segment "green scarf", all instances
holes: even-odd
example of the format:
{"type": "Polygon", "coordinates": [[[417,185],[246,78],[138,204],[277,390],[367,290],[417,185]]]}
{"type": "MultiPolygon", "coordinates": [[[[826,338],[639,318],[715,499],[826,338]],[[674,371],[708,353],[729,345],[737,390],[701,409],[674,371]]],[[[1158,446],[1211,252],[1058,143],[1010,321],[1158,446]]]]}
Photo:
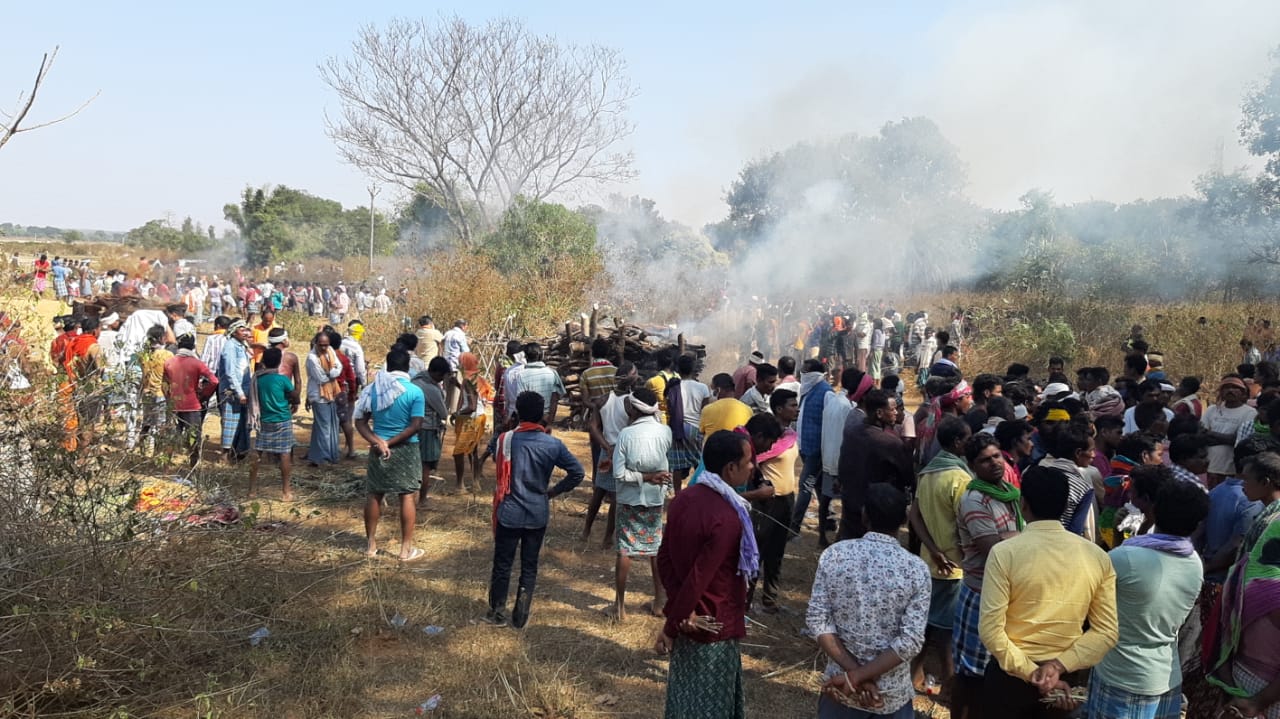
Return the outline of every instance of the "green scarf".
{"type": "Polygon", "coordinates": [[[978,478],[974,478],[966,488],[970,491],[977,491],[998,501],[1010,504],[1013,508],[1016,520],[1017,530],[1022,531],[1025,525],[1020,505],[1021,494],[1019,489],[1003,479],[997,485],[978,478]]]}
{"type": "Polygon", "coordinates": [[[923,468],[919,471],[921,475],[931,473],[955,470],[962,470],[968,474],[972,475],[966,462],[959,457],[943,449],[923,468]]]}

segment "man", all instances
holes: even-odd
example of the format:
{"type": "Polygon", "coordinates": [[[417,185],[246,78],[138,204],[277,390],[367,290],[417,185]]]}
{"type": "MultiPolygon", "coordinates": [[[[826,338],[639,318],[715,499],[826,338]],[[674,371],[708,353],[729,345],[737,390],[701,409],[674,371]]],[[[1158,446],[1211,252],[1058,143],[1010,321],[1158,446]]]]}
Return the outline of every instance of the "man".
{"type": "Polygon", "coordinates": [[[1168,452],[1172,474],[1176,479],[1193,485],[1205,492],[1209,491],[1201,477],[1206,473],[1209,461],[1207,439],[1200,433],[1194,434],[1180,434],[1171,441],[1168,452]]]}
{"type": "Polygon", "coordinates": [[[663,613],[667,618],[655,645],[658,654],[671,654],[666,696],[665,719],[745,719],[745,703],[739,640],[745,636],[746,582],[758,572],[759,559],[747,503],[731,488],[748,484],[756,467],[748,437],[734,432],[720,431],[708,437],[703,450],[704,471],[696,484],[681,493],[671,502],[666,530],[658,555],[658,569],[667,598],[663,613]]]}
{"type": "MultiPolygon", "coordinates": [[[[542,397],[545,414],[541,420],[545,431],[549,433],[556,416],[560,400],[567,395],[562,379],[557,371],[548,367],[543,360],[543,351],[541,345],[531,342],[525,349],[525,363],[517,376],[517,392],[512,397],[527,392],[532,392],[542,397]]],[[[450,363],[455,370],[456,377],[456,363],[450,363]]]]}
{"type": "Polygon", "coordinates": [[[686,353],[676,358],[675,365],[678,379],[667,383],[666,393],[668,410],[667,422],[672,431],[672,446],[669,456],[669,467],[673,477],[674,492],[678,493],[692,469],[698,466],[701,460],[702,437],[699,431],[702,410],[711,400],[710,388],[696,379],[697,361],[693,355],[686,353]]]}
{"type": "Polygon", "coordinates": [[[510,624],[520,630],[528,621],[537,578],[539,556],[549,520],[551,499],[575,488],[586,477],[582,466],[562,442],[546,433],[540,423],[546,417],[542,395],[526,391],[516,396],[516,410],[519,423],[514,430],[493,434],[490,449],[495,458],[496,481],[493,507],[494,550],[489,589],[489,609],[484,620],[497,626],[506,626],[510,576],[517,549],[520,553],[520,574],[515,605],[510,617],[510,624]],[[567,474],[554,488],[551,484],[552,472],[557,467],[567,474]]]}
{"type": "Polygon", "coordinates": [[[282,485],[282,500],[288,502],[293,500],[291,488],[292,452],[294,444],[292,414],[296,410],[299,387],[291,377],[280,371],[283,352],[277,345],[265,350],[259,367],[252,377],[247,420],[254,434],[254,449],[258,452],[257,460],[251,463],[249,497],[255,497],[259,465],[264,455],[274,455],[279,461],[282,485]]]}
{"type": "Polygon", "coordinates": [[[900,546],[895,535],[906,518],[907,499],[904,493],[884,483],[870,487],[862,510],[862,523],[871,530],[860,539],[838,542],[821,553],[806,615],[806,627],[828,658],[823,691],[818,708],[818,719],[867,719],[874,717],[911,719],[916,715],[912,706],[914,693],[907,666],[922,649],[929,603],[929,571],[922,561],[900,546]],[[837,694],[852,699],[857,708],[849,707],[837,694]]]}
{"type": "Polygon", "coordinates": [[[184,334],[178,337],[176,354],[166,362],[163,369],[164,381],[169,401],[174,412],[180,436],[188,450],[190,467],[195,467],[200,458],[202,446],[202,406],[217,391],[218,379],[214,374],[195,354],[196,337],[191,334],[184,334]]]}
{"type": "Polygon", "coordinates": [[[1172,481],[1159,490],[1154,502],[1154,533],[1132,537],[1109,554],[1115,573],[1119,641],[1094,669],[1089,684],[1089,718],[1094,719],[1178,719],[1182,708],[1182,680],[1177,645],[1180,628],[1191,612],[1201,588],[1203,569],[1189,538],[1208,513],[1209,500],[1196,485],[1172,481]]]}
{"type": "Polygon", "coordinates": [[[351,302],[350,297],[344,285],[339,284],[336,292],[332,298],[333,313],[332,322],[335,326],[340,326],[345,320],[350,311],[351,302]]]}
{"type": "Polygon", "coordinates": [[[172,321],[172,333],[174,338],[180,337],[186,334],[195,336],[197,332],[196,327],[186,315],[187,308],[185,304],[180,303],[176,303],[168,307],[166,312],[170,317],[172,321]]]}
{"type": "Polygon", "coordinates": [[[960,501],[956,526],[962,558],[961,565],[964,575],[956,602],[956,612],[952,631],[955,680],[952,690],[950,710],[957,719],[977,719],[981,717],[983,680],[990,655],[979,638],[980,600],[983,577],[989,550],[999,542],[1017,535],[1022,528],[1019,490],[1007,481],[1004,458],[997,439],[990,434],[978,433],[966,441],[964,453],[974,479],[969,482],[960,501]]]}
{"type": "Polygon", "coordinates": [[[862,537],[866,530],[862,520],[862,510],[868,490],[873,483],[887,482],[902,491],[910,489],[914,483],[913,461],[903,440],[895,430],[896,409],[886,392],[872,389],[863,396],[860,408],[866,415],[864,422],[846,422],[838,466],[838,477],[841,488],[842,514],[839,536],[843,539],[854,539],[862,537]]]}
{"type": "MultiPolygon", "coordinates": [[[[760,553],[762,576],[761,609],[767,613],[776,613],[779,609],[778,597],[782,563],[790,533],[789,523],[793,512],[797,487],[796,466],[799,455],[795,432],[790,427],[798,417],[799,409],[795,393],[788,390],[776,390],[770,394],[771,412],[785,429],[782,437],[766,452],[758,453],[756,458],[760,471],[763,484],[771,488],[770,494],[753,502],[756,519],[756,538],[760,553]]],[[[748,605],[752,603],[757,582],[753,581],[748,592],[748,605]]]]}
{"type": "Polygon", "coordinates": [[[741,401],[749,407],[756,414],[770,411],[769,397],[774,390],[778,382],[779,374],[777,368],[767,363],[762,363],[755,366],[755,382],[741,397],[741,401]]]}
{"type": "Polygon", "coordinates": [[[424,315],[418,318],[418,328],[416,333],[419,339],[417,351],[420,359],[425,363],[429,364],[431,359],[441,355],[444,335],[435,328],[432,317],[428,315],[424,315]]]}
{"type": "Polygon", "coordinates": [[[252,335],[250,345],[253,353],[252,360],[255,367],[268,345],[270,331],[275,328],[275,309],[268,303],[262,309],[259,323],[255,324],[251,329],[252,335]]]}
{"type": "MultiPolygon", "coordinates": [[[[451,412],[456,410],[461,387],[460,380],[456,375],[459,368],[458,362],[461,355],[470,351],[466,330],[468,324],[466,320],[460,319],[455,322],[453,327],[443,335],[442,344],[443,355],[449,363],[455,374],[446,386],[447,392],[447,405],[451,412]]],[[[555,409],[549,407],[550,412],[555,409]]],[[[547,399],[544,395],[544,404],[547,399]]],[[[565,396],[562,391],[561,396],[565,396]]]]}
{"type": "Polygon", "coordinates": [[[417,504],[418,510],[425,510],[433,473],[437,468],[442,454],[443,438],[447,430],[448,411],[445,406],[445,397],[442,384],[450,372],[448,362],[441,357],[437,356],[432,358],[426,370],[415,375],[411,380],[423,393],[425,402],[423,422],[419,434],[418,444],[422,466],[422,481],[417,504]]]}
{"type": "Polygon", "coordinates": [[[386,356],[386,369],[359,394],[354,410],[357,431],[371,446],[367,465],[364,519],[367,542],[366,557],[373,558],[377,553],[376,533],[383,499],[388,493],[399,497],[401,540],[399,559],[405,563],[424,557],[423,550],[414,546],[415,496],[421,487],[420,454],[417,445],[425,411],[425,399],[421,390],[412,383],[408,375],[409,354],[402,350],[391,350],[386,356]]]}
{"type": "Polygon", "coordinates": [[[249,450],[249,435],[248,426],[243,415],[248,399],[249,384],[251,380],[249,341],[252,333],[243,320],[237,319],[228,326],[228,334],[216,374],[219,381],[219,388],[223,400],[220,405],[221,411],[221,447],[224,451],[226,460],[232,462],[243,458],[249,450]]]}
{"type": "Polygon", "coordinates": [[[777,367],[779,374],[779,378],[776,388],[791,390],[799,395],[801,384],[795,375],[796,366],[796,362],[795,358],[788,356],[778,358],[777,367]]]}
{"type": "Polygon", "coordinates": [[[1016,488],[1021,486],[1022,467],[1029,463],[1033,448],[1032,438],[1033,428],[1024,420],[1016,420],[1002,423],[996,427],[994,435],[998,442],[1004,462],[1005,480],[1016,488]]]}
{"type": "Polygon", "coordinates": [[[620,622],[626,619],[625,593],[633,556],[648,558],[654,583],[654,598],[648,609],[651,614],[660,617],[666,600],[657,566],[657,554],[662,541],[662,517],[667,485],[671,482],[667,455],[671,446],[671,430],[657,421],[657,397],[650,389],[638,388],[622,401],[629,424],[617,433],[612,452],[611,474],[617,487],[615,589],[614,617],[620,622]]]}
{"type": "Polygon", "coordinates": [[[278,327],[271,330],[268,336],[268,348],[275,348],[281,350],[281,360],[276,370],[278,374],[289,377],[293,387],[290,404],[295,413],[300,402],[300,395],[302,388],[301,365],[297,354],[290,350],[291,342],[286,330],[282,327],[278,327]]]}
{"type": "Polygon", "coordinates": [[[871,339],[871,352],[869,360],[869,373],[873,380],[878,384],[883,375],[883,361],[885,349],[891,332],[892,322],[888,319],[877,319],[874,323],[871,339]]]}
{"type": "MultiPolygon", "coordinates": [[[[1123,413],[1124,427],[1124,434],[1128,435],[1139,431],[1135,418],[1136,405],[1145,401],[1159,401],[1161,394],[1161,381],[1146,379],[1138,384],[1138,395],[1135,399],[1135,405],[1127,408],[1123,413]]],[[[1166,421],[1172,422],[1175,416],[1172,410],[1165,408],[1166,421]]]]}
{"type": "Polygon", "coordinates": [[[979,432],[986,423],[991,413],[988,409],[988,401],[994,397],[1002,397],[1003,379],[997,375],[988,373],[977,375],[972,384],[972,406],[963,416],[973,432],[979,432]]]}
{"type": "Polygon", "coordinates": [[[1098,519],[1095,510],[1097,491],[1091,475],[1095,454],[1095,442],[1086,424],[1070,422],[1055,428],[1049,439],[1050,454],[1041,460],[1040,465],[1054,467],[1063,471],[1069,482],[1068,503],[1061,520],[1064,527],[1092,541],[1098,537],[1098,519]]]}
{"type": "MultiPolygon", "coordinates": [[[[602,337],[597,337],[592,342],[590,350],[592,361],[588,368],[581,372],[579,383],[580,395],[585,403],[589,414],[595,413],[597,406],[602,405],[614,387],[617,368],[608,360],[613,350],[608,340],[602,337]]],[[[601,456],[601,447],[595,438],[590,438],[590,454],[592,461],[592,478],[594,483],[598,473],[598,468],[601,456]]]]}
{"type": "Polygon", "coordinates": [[[361,343],[366,328],[360,320],[351,320],[348,324],[347,330],[339,349],[350,359],[358,386],[362,388],[368,382],[368,373],[364,350],[361,343]]]}
{"type": "Polygon", "coordinates": [[[385,288],[380,288],[377,295],[372,299],[371,304],[375,311],[380,314],[387,314],[391,311],[392,303],[391,299],[387,294],[385,288]]]}
{"type": "Polygon", "coordinates": [[[493,386],[495,393],[493,404],[493,411],[495,431],[504,431],[507,427],[507,421],[511,414],[508,407],[506,391],[507,379],[507,372],[515,366],[517,356],[523,361],[523,346],[518,340],[508,340],[503,354],[498,356],[495,365],[493,386]]]}
{"type": "Polygon", "coordinates": [[[799,535],[818,478],[822,470],[822,459],[821,444],[823,425],[823,416],[826,405],[836,394],[825,378],[825,372],[820,360],[809,359],[804,362],[801,378],[800,409],[797,430],[800,455],[803,462],[797,499],[791,522],[792,535],[799,535]]]}
{"type": "Polygon", "coordinates": [[[940,351],[940,356],[929,368],[929,377],[949,377],[953,378],[961,376],[961,372],[957,364],[958,355],[959,353],[957,347],[950,345],[944,345],[940,351]]]}
{"type": "Polygon", "coordinates": [[[867,372],[872,340],[872,330],[868,314],[864,312],[859,314],[857,321],[853,329],[853,334],[856,348],[855,361],[857,368],[863,372],[867,372]]]}
{"type": "Polygon", "coordinates": [[[1216,485],[1227,477],[1237,475],[1237,470],[1233,461],[1233,451],[1239,430],[1242,425],[1254,423],[1257,413],[1256,409],[1247,405],[1248,390],[1243,381],[1237,377],[1227,376],[1222,379],[1218,392],[1218,403],[1205,409],[1201,422],[1206,431],[1205,435],[1210,442],[1208,475],[1210,486],[1216,485]]]}
{"type": "Polygon", "coordinates": [[[603,503],[608,499],[609,507],[603,548],[612,546],[617,512],[616,505],[616,483],[613,468],[614,453],[619,434],[631,421],[625,400],[637,383],[639,377],[633,363],[623,361],[616,370],[613,389],[608,396],[601,399],[590,414],[587,426],[589,437],[601,447],[593,479],[592,496],[588,503],[582,538],[583,543],[588,541],[595,520],[603,503]]]}
{"type": "Polygon", "coordinates": [[[826,534],[832,529],[829,525],[830,501],[839,496],[839,463],[846,422],[854,411],[858,411],[859,415],[854,421],[860,423],[865,420],[865,414],[856,408],[856,404],[874,385],[874,379],[850,366],[841,372],[840,388],[825,405],[823,413],[821,454],[822,458],[822,475],[818,514],[818,543],[820,549],[824,549],[830,544],[826,534]]]}
{"type": "Polygon", "coordinates": [[[1025,473],[1020,507],[1026,524],[1023,533],[994,545],[989,551],[981,591],[979,637],[994,661],[988,662],[984,683],[984,716],[988,719],[1062,717],[1076,705],[1068,699],[1059,699],[1052,708],[1041,703],[1041,698],[1054,691],[1070,692],[1064,675],[1096,665],[1116,643],[1118,634],[1116,608],[1116,576],[1110,560],[1095,544],[1066,531],[1059,519],[1067,509],[1068,479],[1063,470],[1039,465],[1025,473]]]}
{"type": "Polygon", "coordinates": [[[920,555],[929,568],[932,580],[926,651],[912,668],[918,685],[922,687],[924,678],[924,661],[929,654],[940,662],[946,683],[943,694],[949,694],[951,679],[955,673],[951,650],[952,631],[961,581],[963,554],[958,542],[957,522],[960,502],[972,479],[968,465],[963,458],[965,444],[972,434],[968,425],[961,417],[947,416],[938,423],[937,436],[941,449],[919,473],[916,496],[908,515],[911,526],[921,541],[920,555]]]}
{"type": "Polygon", "coordinates": [[[147,450],[155,450],[157,436],[162,434],[168,423],[168,403],[165,392],[164,369],[168,360],[175,355],[164,346],[165,330],[159,325],[147,329],[147,345],[139,351],[142,374],[142,380],[140,386],[140,402],[142,409],[142,421],[141,432],[148,445],[147,450]]]}
{"type": "Polygon", "coordinates": [[[749,356],[747,363],[734,371],[733,376],[736,397],[741,398],[756,381],[757,367],[765,362],[763,354],[758,351],[752,351],[749,356]]]}
{"type": "Polygon", "coordinates": [[[713,376],[711,386],[714,399],[702,409],[699,424],[699,431],[702,437],[708,437],[716,431],[725,430],[733,430],[744,425],[753,415],[752,409],[736,397],[732,376],[726,373],[720,373],[713,376]]]}

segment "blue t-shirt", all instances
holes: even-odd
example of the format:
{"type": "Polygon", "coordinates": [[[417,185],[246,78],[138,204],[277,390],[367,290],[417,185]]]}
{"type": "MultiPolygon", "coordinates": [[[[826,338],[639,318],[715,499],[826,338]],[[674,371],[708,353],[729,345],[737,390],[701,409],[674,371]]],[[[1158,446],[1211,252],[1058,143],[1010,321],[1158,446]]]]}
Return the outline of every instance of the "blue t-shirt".
{"type": "MultiPolygon", "coordinates": [[[[390,406],[383,410],[372,412],[372,429],[375,435],[384,440],[390,440],[405,430],[414,417],[425,417],[425,398],[423,392],[408,379],[400,378],[399,382],[406,389],[390,406]]],[[[416,433],[407,440],[408,443],[418,443],[418,438],[416,433]]]]}

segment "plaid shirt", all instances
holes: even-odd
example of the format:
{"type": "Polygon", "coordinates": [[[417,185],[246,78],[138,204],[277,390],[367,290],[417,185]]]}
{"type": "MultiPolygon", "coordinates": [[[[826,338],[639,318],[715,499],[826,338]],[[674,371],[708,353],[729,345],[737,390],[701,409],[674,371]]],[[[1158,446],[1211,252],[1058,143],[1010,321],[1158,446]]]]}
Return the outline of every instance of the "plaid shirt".
{"type": "Polygon", "coordinates": [[[1207,493],[1208,490],[1199,477],[1182,466],[1175,463],[1171,463],[1170,468],[1174,478],[1191,483],[1200,488],[1207,493]]]}

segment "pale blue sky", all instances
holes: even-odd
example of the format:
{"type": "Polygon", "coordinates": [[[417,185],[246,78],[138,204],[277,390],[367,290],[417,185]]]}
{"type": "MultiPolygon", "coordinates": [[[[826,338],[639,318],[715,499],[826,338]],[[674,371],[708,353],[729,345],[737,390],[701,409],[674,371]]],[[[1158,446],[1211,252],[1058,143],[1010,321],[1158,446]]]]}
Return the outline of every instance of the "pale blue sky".
{"type": "MultiPolygon", "coordinates": [[[[884,122],[922,113],[935,119],[970,165],[970,195],[983,204],[1006,207],[1032,185],[1052,189],[1062,200],[1117,199],[1186,193],[1223,144],[1228,166],[1245,161],[1234,137],[1240,94],[1267,70],[1267,51],[1280,39],[1280,3],[1232,0],[1216,3],[1003,2],[799,3],[582,3],[244,2],[21,3],[6,9],[0,59],[0,102],[8,109],[31,80],[43,51],[61,44],[61,54],[31,119],[39,122],[73,107],[99,89],[102,95],[83,114],[62,125],[17,137],[0,152],[0,221],[124,230],[165,214],[221,224],[221,208],[247,184],[284,183],[353,205],[367,202],[364,177],[340,161],[324,130],[324,113],[337,105],[315,68],[327,56],[345,53],[359,26],[396,17],[457,12],[476,23],[497,15],[521,16],[533,29],[572,42],[605,44],[622,50],[640,94],[631,106],[638,179],[608,190],[654,197],[665,214],[696,225],[723,216],[722,192],[746,159],[805,138],[848,131],[873,132],[884,122]]],[[[378,205],[389,206],[395,195],[384,190],[378,205]]]]}

